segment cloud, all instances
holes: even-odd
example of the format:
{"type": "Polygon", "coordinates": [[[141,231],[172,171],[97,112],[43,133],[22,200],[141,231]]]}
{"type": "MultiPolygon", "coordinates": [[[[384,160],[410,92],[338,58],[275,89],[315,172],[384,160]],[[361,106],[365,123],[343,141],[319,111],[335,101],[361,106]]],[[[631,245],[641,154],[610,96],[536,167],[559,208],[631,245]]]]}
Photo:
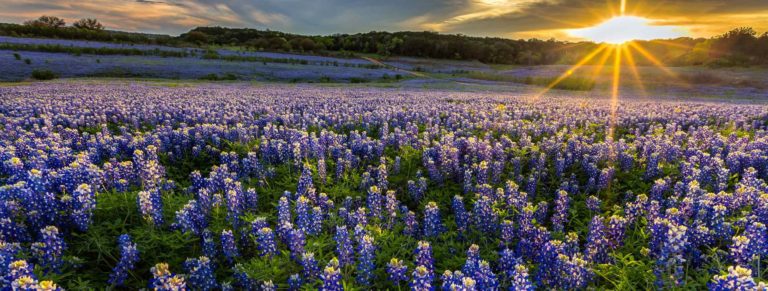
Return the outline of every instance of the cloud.
{"type": "MultiPolygon", "coordinates": [[[[161,33],[179,34],[199,25],[213,25],[280,30],[308,34],[353,33],[375,30],[427,30],[483,36],[526,37],[535,36],[541,38],[561,36],[566,29],[582,28],[598,24],[618,12],[618,1],[608,0],[329,0],[123,0],[0,0],[0,19],[9,22],[20,22],[45,14],[63,17],[70,22],[83,17],[99,18],[108,28],[161,33]]],[[[665,0],[628,0],[627,13],[659,20],[662,24],[690,26],[692,33],[704,36],[739,26],[751,26],[760,31],[768,30],[768,0],[665,0]]]]}

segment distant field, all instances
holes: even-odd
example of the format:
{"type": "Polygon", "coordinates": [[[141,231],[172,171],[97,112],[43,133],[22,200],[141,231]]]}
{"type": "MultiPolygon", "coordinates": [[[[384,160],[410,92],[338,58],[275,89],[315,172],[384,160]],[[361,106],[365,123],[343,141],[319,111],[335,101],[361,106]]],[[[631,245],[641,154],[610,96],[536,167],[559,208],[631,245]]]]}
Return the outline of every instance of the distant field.
{"type": "MultiPolygon", "coordinates": [[[[336,57],[274,52],[250,51],[237,47],[187,48],[51,39],[0,37],[0,81],[18,81],[32,79],[35,72],[48,74],[58,78],[112,78],[274,82],[291,83],[379,83],[407,87],[430,87],[453,88],[469,85],[502,88],[515,91],[542,91],[547,87],[557,90],[582,91],[608,95],[612,84],[613,67],[584,66],[557,82],[571,67],[565,65],[531,66],[490,65],[475,61],[440,60],[423,58],[370,56],[381,61],[359,57],[336,57]]],[[[640,66],[635,68],[623,67],[621,71],[621,93],[627,96],[673,96],[715,98],[722,97],[755,99],[768,98],[768,68],[746,68],[670,67],[662,69],[651,66],[640,66]]]]}

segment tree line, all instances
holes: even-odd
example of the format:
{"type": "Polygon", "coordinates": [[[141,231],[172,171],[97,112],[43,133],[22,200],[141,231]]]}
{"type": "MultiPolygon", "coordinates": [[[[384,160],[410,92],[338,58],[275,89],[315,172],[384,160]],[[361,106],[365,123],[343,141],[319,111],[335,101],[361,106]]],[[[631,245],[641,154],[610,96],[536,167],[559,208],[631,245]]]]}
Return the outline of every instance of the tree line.
{"type": "MultiPolygon", "coordinates": [[[[475,60],[486,63],[524,65],[573,64],[597,48],[598,44],[590,42],[570,42],[551,39],[509,39],[494,37],[476,37],[459,34],[441,34],[434,32],[376,32],[316,36],[293,34],[276,31],[245,28],[198,27],[178,36],[154,35],[105,30],[96,19],[81,19],[69,27],[58,17],[44,16],[37,19],[20,24],[0,24],[0,35],[92,40],[115,42],[204,47],[217,46],[234,46],[254,50],[297,52],[320,54],[352,55],[356,53],[375,54],[383,56],[406,56],[442,59],[475,60]]],[[[768,65],[768,32],[760,34],[751,28],[744,27],[735,29],[721,35],[710,38],[682,38],[654,41],[637,41],[638,45],[667,65],[681,66],[694,65],[733,66],[768,65]]],[[[652,61],[638,56],[635,61],[641,65],[652,65],[652,61]]],[[[591,62],[598,62],[599,57],[591,62]]]]}

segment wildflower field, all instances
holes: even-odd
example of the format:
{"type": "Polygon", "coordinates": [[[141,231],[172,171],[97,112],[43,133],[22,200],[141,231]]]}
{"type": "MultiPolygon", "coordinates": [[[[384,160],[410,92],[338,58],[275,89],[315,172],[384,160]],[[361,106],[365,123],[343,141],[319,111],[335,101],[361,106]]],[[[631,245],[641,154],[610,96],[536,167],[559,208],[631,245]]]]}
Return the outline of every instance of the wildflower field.
{"type": "Polygon", "coordinates": [[[431,90],[272,85],[210,84],[170,87],[146,83],[118,83],[55,82],[0,86],[0,284],[3,290],[157,289],[162,290],[538,290],[610,289],[765,290],[768,258],[768,130],[766,105],[714,102],[622,101],[614,113],[608,99],[547,96],[536,99],[529,96],[431,90]]]}

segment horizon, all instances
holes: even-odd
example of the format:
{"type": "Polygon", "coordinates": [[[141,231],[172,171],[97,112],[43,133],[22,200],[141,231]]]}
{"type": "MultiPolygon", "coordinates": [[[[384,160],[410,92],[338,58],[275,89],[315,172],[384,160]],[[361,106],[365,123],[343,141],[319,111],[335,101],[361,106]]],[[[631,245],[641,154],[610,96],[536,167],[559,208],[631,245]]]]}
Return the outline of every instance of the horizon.
{"type": "Polygon", "coordinates": [[[657,39],[671,39],[681,37],[708,38],[720,35],[734,28],[748,26],[760,32],[768,31],[768,1],[742,0],[725,2],[710,0],[653,3],[649,1],[630,1],[620,5],[614,1],[564,0],[553,2],[541,0],[473,0],[444,3],[440,1],[424,1],[416,3],[397,1],[385,3],[346,3],[342,1],[323,1],[331,4],[316,3],[308,4],[298,1],[235,1],[228,3],[200,0],[182,2],[138,0],[106,4],[103,0],[71,2],[63,1],[14,0],[0,4],[0,22],[20,23],[44,15],[57,16],[71,23],[80,18],[96,18],[109,30],[152,34],[179,35],[200,26],[215,26],[280,31],[294,34],[313,35],[351,34],[375,31],[426,31],[444,34],[460,34],[475,37],[497,37],[509,39],[554,39],[573,42],[594,40],[572,32],[593,28],[620,15],[642,18],[646,22],[639,30],[676,32],[657,39]]]}

